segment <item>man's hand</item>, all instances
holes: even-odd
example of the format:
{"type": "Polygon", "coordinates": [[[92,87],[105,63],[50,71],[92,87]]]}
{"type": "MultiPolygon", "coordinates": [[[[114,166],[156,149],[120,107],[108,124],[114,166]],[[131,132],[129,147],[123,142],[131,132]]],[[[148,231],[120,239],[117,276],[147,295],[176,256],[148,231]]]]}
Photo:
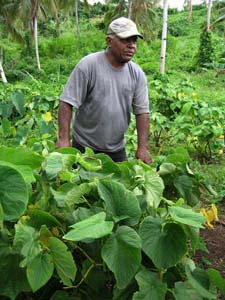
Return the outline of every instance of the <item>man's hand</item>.
{"type": "Polygon", "coordinates": [[[139,114],[141,115],[136,115],[136,123],[138,139],[138,145],[136,153],[136,158],[140,159],[141,160],[145,163],[150,165],[152,162],[152,160],[150,154],[148,150],[148,146],[149,128],[149,118],[148,114],[139,114]]]}
{"type": "Polygon", "coordinates": [[[138,147],[137,151],[136,152],[136,158],[141,160],[145,163],[149,165],[152,163],[151,155],[150,154],[147,148],[145,147],[138,147]]]}
{"type": "Polygon", "coordinates": [[[71,146],[71,145],[70,141],[66,140],[64,140],[58,139],[56,144],[56,148],[72,147],[71,146]]]}

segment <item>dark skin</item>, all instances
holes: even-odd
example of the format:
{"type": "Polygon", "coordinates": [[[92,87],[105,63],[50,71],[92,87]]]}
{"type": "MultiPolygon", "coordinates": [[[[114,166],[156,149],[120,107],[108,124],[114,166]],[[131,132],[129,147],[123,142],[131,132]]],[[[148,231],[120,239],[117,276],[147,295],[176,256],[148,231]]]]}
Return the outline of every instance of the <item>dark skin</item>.
{"type": "MultiPolygon", "coordinates": [[[[122,68],[125,64],[131,60],[136,51],[136,46],[137,36],[133,36],[125,39],[122,39],[114,35],[112,36],[108,35],[106,39],[107,44],[108,48],[105,53],[107,58],[113,67],[118,68],[122,68]]],[[[152,160],[148,150],[149,125],[148,114],[147,113],[136,115],[136,124],[138,139],[138,143],[136,153],[136,157],[142,161],[147,164],[151,164],[152,160]]],[[[71,147],[70,136],[70,124],[72,117],[72,106],[65,102],[60,102],[58,114],[58,121],[59,125],[58,138],[56,146],[58,148],[67,147],[71,147]]]]}

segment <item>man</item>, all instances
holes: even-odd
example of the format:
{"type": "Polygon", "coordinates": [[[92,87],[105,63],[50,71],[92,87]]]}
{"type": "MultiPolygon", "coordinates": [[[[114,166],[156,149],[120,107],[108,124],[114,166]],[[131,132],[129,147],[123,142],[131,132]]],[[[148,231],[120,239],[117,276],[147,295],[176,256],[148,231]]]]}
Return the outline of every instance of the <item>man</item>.
{"type": "Polygon", "coordinates": [[[131,108],[136,116],[136,124],[138,139],[138,143],[136,153],[137,158],[148,164],[151,164],[151,157],[148,151],[149,119],[148,121],[149,107],[147,84],[146,77],[140,67],[133,62],[131,60],[136,50],[136,42],[138,37],[143,38],[138,31],[134,22],[126,18],[122,17],[113,21],[109,26],[106,41],[108,46],[107,50],[88,55],[81,60],[75,68],[70,76],[62,94],[61,93],[58,118],[59,124],[59,129],[57,145],[58,148],[71,146],[70,141],[70,124],[72,116],[72,107],[76,107],[76,112],[73,127],[73,140],[72,145],[82,151],[87,147],[91,148],[97,153],[101,152],[109,155],[113,160],[117,162],[126,160],[125,144],[124,135],[129,125],[131,108]]]}

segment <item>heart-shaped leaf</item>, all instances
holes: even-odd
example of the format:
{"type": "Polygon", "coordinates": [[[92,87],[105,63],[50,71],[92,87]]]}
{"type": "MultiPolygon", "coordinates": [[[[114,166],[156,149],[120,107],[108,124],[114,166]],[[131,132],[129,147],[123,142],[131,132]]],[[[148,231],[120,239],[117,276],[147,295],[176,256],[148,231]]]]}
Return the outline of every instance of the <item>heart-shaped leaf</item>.
{"type": "Polygon", "coordinates": [[[150,217],[145,218],[143,222],[140,227],[140,234],[142,241],[143,246],[141,247],[146,254],[153,262],[159,269],[166,269],[175,265],[182,257],[186,253],[187,249],[187,238],[181,226],[177,224],[171,223],[167,223],[163,227],[162,220],[158,218],[154,218],[150,216],[150,217]]]}
{"type": "Polygon", "coordinates": [[[116,279],[117,286],[120,290],[126,287],[134,276],[138,269],[141,263],[141,241],[139,235],[131,228],[127,226],[122,226],[117,229],[117,231],[107,240],[102,249],[102,257],[105,262],[109,268],[114,274],[116,279]]]}

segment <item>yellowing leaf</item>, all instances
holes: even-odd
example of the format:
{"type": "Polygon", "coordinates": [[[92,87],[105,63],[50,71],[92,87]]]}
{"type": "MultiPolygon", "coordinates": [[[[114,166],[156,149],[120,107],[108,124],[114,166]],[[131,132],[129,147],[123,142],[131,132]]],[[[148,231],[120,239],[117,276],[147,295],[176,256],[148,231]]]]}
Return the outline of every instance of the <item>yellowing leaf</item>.
{"type": "Polygon", "coordinates": [[[52,121],[53,117],[52,118],[51,112],[46,112],[46,113],[42,115],[43,120],[48,123],[48,122],[52,121]]]}
{"type": "Polygon", "coordinates": [[[214,205],[216,204],[211,204],[211,208],[210,208],[206,210],[205,208],[201,208],[200,211],[206,219],[206,223],[205,225],[209,228],[213,228],[212,222],[220,220],[218,218],[218,211],[216,206],[214,205]]]}
{"type": "Polygon", "coordinates": [[[180,97],[184,97],[185,94],[183,92],[179,92],[178,95],[180,97]]]}
{"type": "Polygon", "coordinates": [[[58,237],[59,235],[59,231],[57,227],[52,227],[52,229],[51,230],[53,235],[58,237]]]}

